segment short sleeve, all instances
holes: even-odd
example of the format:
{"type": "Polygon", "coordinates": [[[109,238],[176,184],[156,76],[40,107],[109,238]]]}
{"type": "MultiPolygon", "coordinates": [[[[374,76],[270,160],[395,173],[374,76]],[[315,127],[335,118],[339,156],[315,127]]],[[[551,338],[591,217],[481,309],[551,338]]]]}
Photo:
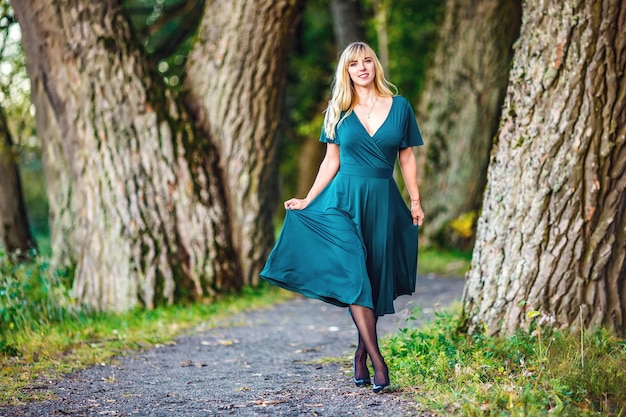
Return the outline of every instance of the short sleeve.
{"type": "Polygon", "coordinates": [[[423,140],[416,119],[413,109],[410,103],[406,100],[404,100],[406,109],[405,114],[405,126],[403,138],[400,145],[400,149],[415,146],[419,146],[423,145],[423,140]]]}
{"type": "Polygon", "coordinates": [[[319,141],[324,143],[328,143],[339,144],[339,140],[337,136],[336,134],[334,139],[329,138],[326,133],[326,131],[324,127],[322,127],[322,128],[319,141]]]}

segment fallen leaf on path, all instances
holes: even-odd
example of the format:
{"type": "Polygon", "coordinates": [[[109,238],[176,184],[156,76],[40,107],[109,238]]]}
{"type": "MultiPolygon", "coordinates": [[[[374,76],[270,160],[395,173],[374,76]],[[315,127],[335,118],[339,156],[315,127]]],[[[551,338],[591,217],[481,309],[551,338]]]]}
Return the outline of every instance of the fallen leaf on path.
{"type": "Polygon", "coordinates": [[[274,405],[279,404],[285,403],[288,401],[286,400],[258,400],[260,401],[255,401],[256,404],[262,406],[274,405]]]}
{"type": "Polygon", "coordinates": [[[226,346],[230,346],[239,342],[238,340],[220,339],[216,341],[201,341],[201,345],[208,346],[213,346],[217,345],[226,346]]]}

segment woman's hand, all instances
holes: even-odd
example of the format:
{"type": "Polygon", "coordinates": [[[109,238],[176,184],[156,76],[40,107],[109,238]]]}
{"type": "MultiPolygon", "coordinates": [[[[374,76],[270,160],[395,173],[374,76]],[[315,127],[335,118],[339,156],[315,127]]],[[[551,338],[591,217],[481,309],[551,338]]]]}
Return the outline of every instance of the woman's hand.
{"type": "Polygon", "coordinates": [[[301,210],[307,207],[309,203],[310,202],[308,198],[301,199],[293,198],[284,202],[285,209],[288,210],[301,210]]]}
{"type": "Polygon", "coordinates": [[[425,216],[425,215],[420,203],[420,199],[416,201],[411,201],[411,215],[413,219],[413,224],[416,225],[421,226],[424,220],[425,216]]]}

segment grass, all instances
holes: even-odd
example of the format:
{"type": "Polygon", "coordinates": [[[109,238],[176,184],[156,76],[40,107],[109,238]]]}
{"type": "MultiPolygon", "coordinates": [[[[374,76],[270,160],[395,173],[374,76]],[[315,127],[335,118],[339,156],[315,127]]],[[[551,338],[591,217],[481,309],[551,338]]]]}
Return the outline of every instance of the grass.
{"type": "Polygon", "coordinates": [[[129,351],[146,349],[157,344],[165,344],[186,332],[210,328],[226,321],[232,325],[237,313],[256,308],[272,305],[290,298],[291,294],[268,285],[262,285],[257,288],[245,288],[238,294],[227,294],[213,300],[210,304],[202,303],[162,307],[152,310],[138,309],[122,314],[93,313],[85,310],[78,309],[69,297],[65,272],[51,271],[46,262],[40,259],[29,265],[13,264],[0,252],[0,405],[14,405],[25,401],[45,399],[51,395],[45,388],[49,382],[67,373],[93,365],[111,361],[113,357],[129,351]]]}
{"type": "MultiPolygon", "coordinates": [[[[419,328],[406,329],[382,341],[382,348],[388,363],[396,390],[414,399],[426,411],[443,416],[626,416],[626,343],[600,330],[583,334],[583,338],[558,332],[537,317],[529,330],[521,330],[511,337],[496,338],[481,334],[468,335],[463,332],[458,307],[438,312],[434,321],[419,328]]],[[[123,314],[98,314],[79,309],[69,295],[71,271],[53,271],[43,257],[30,264],[15,264],[0,252],[0,406],[47,398],[49,382],[67,373],[100,363],[111,363],[115,356],[169,342],[186,332],[207,329],[226,322],[236,325],[237,313],[282,302],[292,295],[272,287],[246,288],[239,294],[224,295],[208,304],[201,303],[157,308],[151,311],[139,309],[123,314]]],[[[420,253],[420,274],[432,273],[441,276],[462,276],[469,267],[469,255],[425,250],[420,253]]],[[[329,361],[345,363],[350,369],[350,359],[328,357],[329,361]]]]}
{"type": "Polygon", "coordinates": [[[529,330],[520,330],[510,337],[490,337],[483,334],[468,335],[462,331],[458,311],[439,312],[433,322],[419,329],[406,329],[384,341],[383,348],[395,383],[425,409],[440,415],[469,416],[623,416],[626,411],[626,342],[600,330],[580,335],[565,334],[536,319],[529,330]]]}
{"type": "Polygon", "coordinates": [[[433,248],[428,248],[419,250],[418,269],[418,275],[434,274],[443,277],[462,277],[469,271],[471,260],[471,252],[443,251],[433,248]]]}

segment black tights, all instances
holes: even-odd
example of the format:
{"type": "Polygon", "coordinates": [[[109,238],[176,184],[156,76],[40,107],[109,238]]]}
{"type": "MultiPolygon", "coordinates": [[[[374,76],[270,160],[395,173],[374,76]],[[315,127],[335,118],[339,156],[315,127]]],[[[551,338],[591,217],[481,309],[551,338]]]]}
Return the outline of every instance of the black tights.
{"type": "Polygon", "coordinates": [[[355,354],[355,379],[367,379],[369,374],[367,367],[367,356],[369,356],[375,371],[374,378],[375,385],[383,385],[389,383],[388,369],[380,352],[378,343],[376,326],[377,320],[373,309],[356,305],[350,305],[350,310],[352,318],[357,328],[359,336],[359,340],[355,354]]]}

